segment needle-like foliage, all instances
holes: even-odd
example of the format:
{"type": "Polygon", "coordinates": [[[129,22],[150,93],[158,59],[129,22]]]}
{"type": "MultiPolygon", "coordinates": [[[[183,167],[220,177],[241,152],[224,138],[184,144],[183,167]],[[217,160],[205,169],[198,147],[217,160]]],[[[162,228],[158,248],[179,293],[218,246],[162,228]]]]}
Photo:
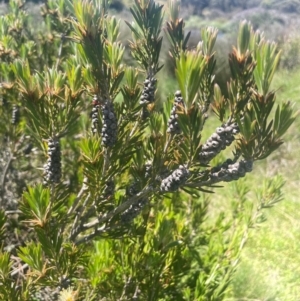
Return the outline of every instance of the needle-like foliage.
{"type": "Polygon", "coordinates": [[[3,143],[0,190],[0,300],[223,300],[238,262],[250,228],[258,221],[261,210],[272,206],[281,199],[282,180],[271,182],[258,194],[257,206],[247,198],[246,179],[239,187],[239,200],[233,201],[231,215],[224,212],[208,223],[210,202],[205,193],[220,192],[222,182],[237,181],[255,169],[255,161],[266,158],[282,144],[284,135],[296,118],[290,102],[276,103],[276,92],[269,88],[280,57],[276,44],[268,41],[245,21],[240,24],[236,46],[229,55],[230,76],[226,96],[215,82],[214,70],[216,62],[214,48],[218,31],[211,27],[201,29],[201,39],[195,48],[189,48],[190,33],[184,33],[184,21],[180,16],[180,3],[176,0],[170,0],[167,9],[153,0],[135,0],[131,8],[132,22],[125,21],[133,36],[129,45],[135,64],[128,66],[123,58],[125,49],[119,33],[125,23],[110,14],[108,0],[47,0],[42,10],[44,28],[48,35],[41,37],[18,1],[12,1],[9,14],[0,18],[0,59],[1,101],[0,138],[3,143]],[[171,61],[175,69],[176,84],[161,104],[157,105],[157,74],[163,67],[160,54],[163,46],[163,28],[169,40],[171,61]],[[215,130],[204,135],[207,118],[216,118],[218,125],[215,130]],[[164,15],[170,16],[164,26],[164,15]]]}

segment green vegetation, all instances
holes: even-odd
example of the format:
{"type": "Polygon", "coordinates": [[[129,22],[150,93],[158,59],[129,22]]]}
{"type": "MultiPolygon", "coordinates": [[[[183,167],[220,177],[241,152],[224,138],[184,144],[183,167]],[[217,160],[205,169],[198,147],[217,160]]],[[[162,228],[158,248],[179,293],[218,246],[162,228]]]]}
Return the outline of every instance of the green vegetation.
{"type": "MultiPolygon", "coordinates": [[[[283,190],[283,201],[266,214],[267,222],[263,226],[258,228],[248,242],[232,286],[234,299],[228,300],[243,300],[243,298],[262,300],[298,300],[300,295],[298,280],[300,276],[300,271],[297,263],[299,260],[299,234],[300,224],[298,188],[300,176],[299,170],[300,166],[299,162],[298,151],[300,147],[298,130],[300,125],[298,118],[289,131],[285,143],[276,155],[272,156],[265,162],[260,164],[255,172],[248,177],[250,185],[255,186],[260,186],[260,178],[267,174],[271,178],[280,172],[285,180],[285,184],[283,190]]],[[[278,98],[291,99],[295,100],[295,107],[299,112],[300,106],[300,89],[298,84],[300,74],[299,70],[291,72],[291,71],[282,70],[274,78],[274,86],[278,87],[278,98]]]]}
{"type": "MultiPolygon", "coordinates": [[[[166,7],[149,0],[136,0],[131,7],[131,18],[119,21],[114,14],[122,9],[115,0],[112,7],[106,0],[81,1],[51,0],[41,7],[40,30],[33,24],[20,1],[11,1],[8,13],[0,18],[0,79],[1,83],[0,158],[0,300],[211,300],[299,300],[299,215],[297,209],[299,125],[295,112],[299,109],[299,72],[292,59],[299,54],[297,38],[288,37],[294,43],[282,43],[283,55],[276,45],[245,21],[222,23],[219,18],[212,24],[219,27],[222,42],[228,37],[227,44],[218,44],[218,29],[205,25],[205,18],[201,20],[200,39],[191,36],[186,27],[196,22],[191,17],[187,24],[180,18],[179,1],[169,1],[166,7]],[[120,37],[121,28],[131,35],[120,37]],[[274,72],[280,65],[280,74],[274,72]]],[[[246,6],[246,1],[202,1],[200,9],[222,7],[223,12],[246,6]]],[[[267,15],[270,21],[273,17],[267,14],[252,20],[257,28],[267,15]]]]}

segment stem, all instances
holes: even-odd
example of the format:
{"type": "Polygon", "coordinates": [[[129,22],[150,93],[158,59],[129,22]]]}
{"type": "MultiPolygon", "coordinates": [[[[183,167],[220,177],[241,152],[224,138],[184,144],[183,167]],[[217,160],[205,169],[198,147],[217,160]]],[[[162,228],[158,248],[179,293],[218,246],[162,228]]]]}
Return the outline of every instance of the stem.
{"type": "Polygon", "coordinates": [[[103,179],[106,175],[106,171],[108,170],[110,161],[110,150],[106,148],[105,151],[104,157],[104,161],[102,175],[103,179]]]}
{"type": "Polygon", "coordinates": [[[190,118],[189,120],[189,140],[190,144],[189,151],[189,156],[188,160],[189,160],[187,165],[188,167],[190,166],[192,162],[194,149],[193,144],[193,126],[190,121],[190,118]]]}
{"type": "Polygon", "coordinates": [[[107,231],[115,229],[119,227],[118,225],[115,225],[112,227],[105,228],[107,227],[104,225],[100,228],[96,228],[94,232],[81,238],[76,241],[75,240],[75,245],[79,245],[83,243],[85,243],[89,241],[95,237],[102,233],[109,232],[107,231]]]}
{"type": "Polygon", "coordinates": [[[107,221],[116,215],[124,211],[130,207],[135,201],[139,199],[149,195],[150,191],[151,193],[153,189],[151,188],[147,188],[146,190],[139,193],[134,196],[127,201],[123,203],[119,206],[113,210],[106,214],[101,218],[93,221],[89,223],[84,225],[85,228],[88,229],[95,226],[96,225],[107,221]]]}
{"type": "Polygon", "coordinates": [[[130,276],[128,280],[127,281],[125,277],[124,282],[126,283],[124,284],[122,294],[119,300],[123,300],[124,297],[125,299],[127,290],[128,286],[128,283],[129,285],[131,281],[131,277],[130,276]]]}
{"type": "Polygon", "coordinates": [[[10,150],[10,156],[6,165],[3,172],[3,175],[1,183],[1,187],[0,196],[1,198],[0,203],[2,199],[3,199],[5,182],[7,174],[12,163],[14,159],[14,155],[18,152],[21,146],[24,139],[24,135],[22,135],[16,143],[15,141],[10,150]]]}
{"type": "Polygon", "coordinates": [[[22,271],[28,267],[28,264],[25,264],[23,265],[19,268],[13,271],[12,271],[10,275],[13,276],[17,274],[21,271],[22,271]]]}
{"type": "Polygon", "coordinates": [[[90,199],[90,193],[89,193],[83,203],[81,207],[81,209],[76,215],[71,229],[71,233],[70,238],[71,240],[74,236],[78,232],[78,228],[80,230],[82,227],[82,223],[83,225],[84,219],[82,217],[82,213],[87,204],[90,199]],[[77,226],[77,225],[79,218],[81,218],[80,225],[77,226]]]}
{"type": "Polygon", "coordinates": [[[66,218],[68,218],[74,211],[77,207],[77,206],[82,198],[82,197],[84,193],[87,189],[87,187],[85,183],[85,179],[81,188],[81,189],[78,194],[72,205],[68,211],[67,214],[66,218]]]}
{"type": "MultiPolygon", "coordinates": [[[[109,220],[115,216],[123,212],[139,199],[149,195],[151,193],[155,192],[155,191],[152,187],[148,187],[148,188],[132,197],[128,200],[120,205],[118,207],[99,218],[97,218],[90,222],[77,227],[70,237],[70,240],[74,240],[78,235],[79,233],[87,230],[91,228],[94,228],[103,223],[109,220]]],[[[100,228],[95,230],[95,232],[87,236],[82,238],[74,243],[79,244],[85,242],[89,240],[98,234],[98,233],[103,232],[108,230],[104,224],[104,228],[100,228]]]]}
{"type": "Polygon", "coordinates": [[[7,210],[9,211],[5,211],[6,216],[7,215],[16,214],[20,214],[23,212],[19,210],[7,210]]]}
{"type": "Polygon", "coordinates": [[[139,286],[137,283],[135,291],[133,296],[134,300],[138,300],[138,296],[140,289],[139,291],[139,286]]]}
{"type": "Polygon", "coordinates": [[[13,154],[11,154],[9,159],[7,163],[3,172],[3,175],[1,183],[1,200],[2,200],[4,193],[5,180],[10,167],[13,160],[13,154]]]}

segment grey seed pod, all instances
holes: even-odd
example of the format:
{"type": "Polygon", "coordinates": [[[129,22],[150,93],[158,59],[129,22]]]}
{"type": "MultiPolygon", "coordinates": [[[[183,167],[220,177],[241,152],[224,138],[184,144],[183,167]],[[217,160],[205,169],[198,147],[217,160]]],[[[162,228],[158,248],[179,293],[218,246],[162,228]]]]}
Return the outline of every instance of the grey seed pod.
{"type": "Polygon", "coordinates": [[[233,128],[230,126],[226,126],[225,128],[224,126],[224,131],[229,134],[232,132],[233,128]]]}
{"type": "Polygon", "coordinates": [[[188,168],[187,170],[186,166],[180,165],[177,169],[173,171],[171,175],[162,180],[160,188],[161,191],[166,191],[164,192],[171,191],[175,191],[179,189],[179,187],[183,185],[186,181],[188,179],[189,173],[188,168]]]}
{"type": "Polygon", "coordinates": [[[110,100],[106,100],[103,106],[101,107],[103,124],[102,125],[102,129],[101,133],[102,137],[102,144],[106,147],[111,147],[116,143],[117,139],[117,119],[114,110],[113,104],[110,100]]]}
{"type": "Polygon", "coordinates": [[[217,134],[222,135],[225,131],[223,127],[218,127],[216,130],[216,132],[217,134]]]}
{"type": "Polygon", "coordinates": [[[213,158],[219,154],[221,150],[223,150],[228,146],[235,140],[234,135],[238,133],[239,132],[237,123],[228,124],[226,123],[216,129],[215,133],[213,133],[202,147],[202,148],[199,154],[199,159],[200,163],[204,164],[208,164],[213,158]]]}
{"type": "Polygon", "coordinates": [[[137,217],[140,214],[142,210],[146,205],[148,203],[148,199],[146,198],[141,198],[141,199],[137,201],[133,204],[121,214],[120,218],[122,223],[125,224],[132,222],[136,216],[137,217]]]}
{"type": "Polygon", "coordinates": [[[243,167],[245,168],[246,172],[251,172],[253,168],[253,161],[251,160],[244,160],[243,163],[243,167]]]}
{"type": "Polygon", "coordinates": [[[170,117],[168,121],[168,125],[167,132],[173,134],[180,134],[181,132],[181,130],[178,121],[178,114],[176,113],[178,109],[180,106],[184,106],[183,98],[181,97],[181,93],[180,91],[176,91],[175,93],[175,97],[173,107],[172,106],[170,117]]]}
{"type": "Polygon", "coordinates": [[[49,138],[48,143],[48,158],[47,162],[44,166],[44,184],[53,183],[59,183],[61,178],[61,159],[60,144],[58,139],[56,138],[49,138]]]}
{"type": "Polygon", "coordinates": [[[238,168],[239,166],[232,165],[230,169],[227,170],[232,174],[238,174],[238,168]]]}
{"type": "Polygon", "coordinates": [[[13,125],[17,125],[19,123],[20,119],[20,110],[19,106],[15,105],[13,105],[12,116],[11,122],[13,125]]]}
{"type": "Polygon", "coordinates": [[[213,142],[214,140],[220,142],[222,142],[223,141],[221,137],[216,133],[213,133],[211,137],[210,138],[213,142]]]}
{"type": "Polygon", "coordinates": [[[140,99],[140,104],[142,105],[146,105],[154,102],[155,100],[155,94],[156,84],[157,80],[153,77],[148,76],[145,80],[144,82],[144,86],[140,99]]]}
{"type": "Polygon", "coordinates": [[[182,96],[181,93],[180,89],[179,91],[178,89],[175,93],[175,97],[178,98],[182,96]]]}
{"type": "Polygon", "coordinates": [[[219,147],[220,143],[217,141],[212,141],[211,143],[211,147],[215,149],[219,147]]]}
{"type": "Polygon", "coordinates": [[[240,131],[237,129],[233,128],[232,130],[232,134],[235,135],[239,133],[240,131]]]}
{"type": "Polygon", "coordinates": [[[226,181],[226,182],[230,181],[237,180],[242,177],[244,177],[247,172],[251,172],[252,171],[253,161],[251,160],[242,159],[241,161],[235,163],[230,159],[228,159],[222,164],[211,169],[210,174],[210,178],[212,183],[214,183],[222,181],[226,181]]]}

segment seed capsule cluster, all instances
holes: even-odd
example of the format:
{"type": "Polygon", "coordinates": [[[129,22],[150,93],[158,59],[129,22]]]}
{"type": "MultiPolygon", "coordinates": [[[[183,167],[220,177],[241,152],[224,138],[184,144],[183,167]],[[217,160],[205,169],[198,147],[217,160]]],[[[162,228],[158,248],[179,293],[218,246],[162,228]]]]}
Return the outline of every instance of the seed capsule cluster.
{"type": "Polygon", "coordinates": [[[61,157],[60,144],[58,139],[54,138],[50,138],[48,141],[48,158],[47,162],[44,166],[44,184],[51,183],[59,183],[61,178],[61,157]]]}
{"type": "MultiPolygon", "coordinates": [[[[132,222],[134,218],[138,216],[144,207],[148,202],[148,199],[146,198],[141,198],[134,203],[127,209],[121,214],[121,222],[124,223],[128,223],[132,222]]],[[[137,182],[132,183],[127,190],[127,195],[131,197],[135,195],[139,192],[139,183],[137,182]]]]}
{"type": "Polygon", "coordinates": [[[184,105],[183,99],[180,91],[176,91],[175,93],[175,97],[173,106],[172,108],[170,117],[168,121],[168,127],[167,132],[171,133],[172,134],[180,134],[181,132],[181,130],[178,121],[178,116],[177,111],[179,107],[184,105]]]}
{"type": "Polygon", "coordinates": [[[209,163],[220,151],[225,149],[228,146],[234,141],[234,135],[235,135],[240,132],[239,131],[238,125],[236,123],[230,124],[226,124],[226,123],[219,127],[217,128],[215,133],[213,133],[203,146],[199,155],[199,157],[200,163],[205,164],[209,163]]]}
{"type": "Polygon", "coordinates": [[[110,100],[106,100],[103,106],[101,107],[102,113],[103,122],[102,127],[102,134],[101,132],[102,138],[102,144],[106,147],[111,147],[116,143],[117,139],[117,119],[114,110],[113,104],[110,100]]]}
{"type": "Polygon", "coordinates": [[[98,113],[99,113],[100,104],[96,95],[93,98],[92,104],[93,106],[91,114],[92,122],[92,133],[95,134],[98,132],[99,128],[99,117],[98,113]]]}
{"type": "Polygon", "coordinates": [[[185,166],[181,165],[177,169],[173,171],[171,175],[162,180],[160,187],[160,190],[163,191],[167,192],[170,191],[174,191],[178,190],[179,187],[185,183],[189,175],[189,171],[188,170],[185,166]]]}
{"type": "Polygon", "coordinates": [[[138,200],[127,209],[121,214],[121,222],[124,223],[128,223],[132,222],[134,218],[138,216],[141,212],[143,208],[144,208],[148,201],[148,199],[146,198],[140,198],[142,199],[138,200]]]}
{"type": "Polygon", "coordinates": [[[149,76],[145,79],[144,84],[144,86],[142,94],[140,99],[140,103],[141,105],[153,103],[155,99],[155,92],[157,80],[156,78],[149,76]]]}
{"type": "Polygon", "coordinates": [[[12,111],[12,117],[11,122],[13,125],[17,125],[19,123],[20,119],[20,110],[19,106],[15,105],[14,104],[12,111]]]}
{"type": "Polygon", "coordinates": [[[222,181],[228,182],[233,181],[245,176],[245,174],[252,171],[253,167],[253,162],[252,160],[248,160],[242,159],[241,161],[237,162],[234,163],[231,159],[228,159],[222,164],[211,169],[210,176],[211,181],[214,183],[222,181]]]}

